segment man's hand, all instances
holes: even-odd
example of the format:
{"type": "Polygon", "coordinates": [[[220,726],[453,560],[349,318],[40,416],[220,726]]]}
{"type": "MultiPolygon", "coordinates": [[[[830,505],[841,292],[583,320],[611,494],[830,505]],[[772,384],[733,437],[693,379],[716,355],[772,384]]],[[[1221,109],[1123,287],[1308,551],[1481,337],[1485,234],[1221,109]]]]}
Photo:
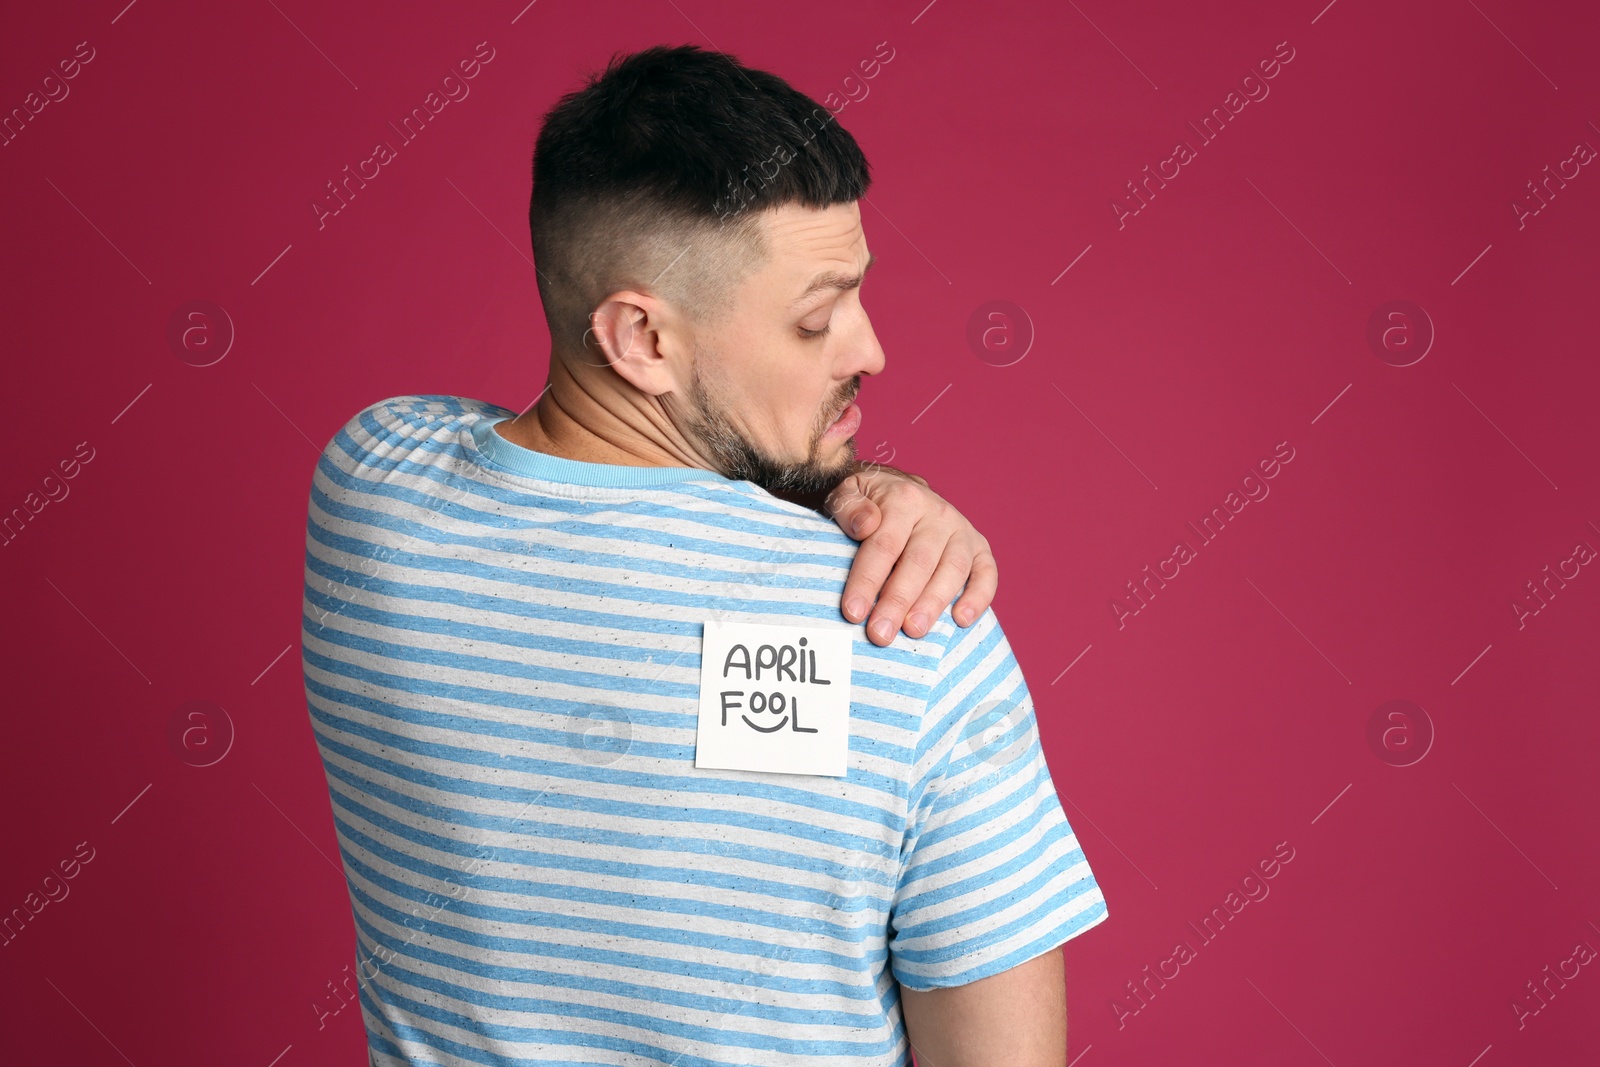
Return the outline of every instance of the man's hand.
{"type": "Polygon", "coordinates": [[[986,539],[951,505],[931,490],[925,478],[873,463],[844,479],[826,499],[824,509],[848,535],[862,542],[848,576],[842,600],[842,613],[850,622],[861,622],[872,610],[866,633],[876,645],[888,645],[902,626],[909,637],[923,637],[965,584],[965,589],[951,612],[958,626],[969,626],[989,607],[998,584],[997,565],[986,539]]]}

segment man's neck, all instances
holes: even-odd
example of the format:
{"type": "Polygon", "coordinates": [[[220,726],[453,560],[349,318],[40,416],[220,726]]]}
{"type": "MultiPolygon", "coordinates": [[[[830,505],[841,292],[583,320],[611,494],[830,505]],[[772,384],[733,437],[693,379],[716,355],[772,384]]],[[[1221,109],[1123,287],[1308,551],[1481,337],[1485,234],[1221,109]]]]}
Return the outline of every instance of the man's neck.
{"type": "MultiPolygon", "coordinates": [[[[512,443],[537,452],[582,462],[629,466],[666,466],[714,469],[686,443],[673,440],[678,436],[658,407],[653,415],[632,408],[628,417],[622,417],[588,393],[566,372],[553,367],[551,383],[529,411],[496,425],[495,431],[512,443]]],[[[800,493],[774,490],[773,496],[825,513],[826,492],[800,493]]]]}
{"type": "Polygon", "coordinates": [[[582,462],[628,466],[711,467],[679,437],[657,404],[653,411],[619,402],[619,411],[587,392],[571,376],[554,367],[550,384],[529,411],[495,426],[497,432],[511,442],[537,452],[582,462]]]}

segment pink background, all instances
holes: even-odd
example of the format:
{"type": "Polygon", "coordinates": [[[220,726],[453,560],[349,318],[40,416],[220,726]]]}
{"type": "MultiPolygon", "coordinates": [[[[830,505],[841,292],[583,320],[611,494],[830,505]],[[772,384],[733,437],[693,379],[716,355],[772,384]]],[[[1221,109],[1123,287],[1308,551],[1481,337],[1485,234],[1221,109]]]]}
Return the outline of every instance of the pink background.
{"type": "Polygon", "coordinates": [[[889,364],[863,391],[862,453],[922,472],[990,536],[1003,567],[998,609],[1029,678],[1057,788],[1108,899],[1110,920],[1067,946],[1071,1056],[1077,1064],[1500,1065],[1592,1062],[1600,1040],[1600,967],[1587,965],[1540,1004],[1526,987],[1600,939],[1595,700],[1600,577],[1569,557],[1600,542],[1594,438],[1597,166],[1586,165],[1520,225],[1514,203],[1581,143],[1600,147],[1600,18],[1592,6],[1468,2],[984,5],[958,0],[770,5],[704,0],[602,4],[216,4],[8,5],[0,105],[9,114],[85,39],[95,57],[0,150],[9,393],[21,399],[0,486],[4,512],[58,493],[0,546],[8,618],[3,912],[63,891],[0,947],[5,1057],[16,1063],[313,1065],[363,1063],[360,1012],[331,996],[352,961],[353,926],[299,672],[301,574],[308,481],[320,446],[361,406],[396,393],[454,393],[523,408],[542,388],[547,348],[525,229],[531,148],[541,113],[614,50],[696,41],[780,74],[814,97],[855,92],[840,114],[875,166],[863,223],[879,264],[864,292],[889,364]],[[319,229],[311,204],[485,40],[495,57],[398,157],[319,229]],[[1189,531],[1283,441],[1295,455],[1210,545],[1189,531]],[[1295,856],[1210,944],[1191,929],[1283,841],[1295,856]],[[1190,129],[1283,42],[1295,55],[1210,144],[1190,129]],[[1198,554],[1120,626],[1110,603],[1183,538],[1198,554]],[[1120,226],[1110,202],[1182,139],[1197,155],[1120,226]],[[194,299],[221,306],[236,334],[222,359],[219,320],[173,347],[168,323],[194,299]],[[1579,571],[1534,615],[1511,607],[1547,566],[1579,571]],[[1141,1002],[1128,989],[1183,939],[1196,955],[1141,1002]],[[967,342],[974,312],[993,299],[1022,308],[977,347],[967,342]],[[1394,299],[1421,307],[1395,323],[1388,347],[1368,344],[1369,319],[1394,299]],[[1416,707],[1375,744],[1368,723],[1395,699],[1416,707]],[[45,880],[85,841],[93,856],[67,882],[45,880]],[[185,741],[172,725],[195,700],[213,708],[185,741]],[[863,82],[858,65],[886,41],[894,57],[863,82]]]}

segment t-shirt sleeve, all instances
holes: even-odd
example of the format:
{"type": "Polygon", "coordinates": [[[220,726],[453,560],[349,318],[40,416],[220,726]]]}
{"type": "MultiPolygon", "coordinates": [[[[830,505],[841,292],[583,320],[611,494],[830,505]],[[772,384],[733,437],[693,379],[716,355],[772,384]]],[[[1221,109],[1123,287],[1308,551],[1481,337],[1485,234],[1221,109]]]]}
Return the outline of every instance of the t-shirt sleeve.
{"type": "Polygon", "coordinates": [[[910,795],[899,879],[890,918],[891,972],[902,986],[918,990],[967,984],[1022,964],[1105,920],[1106,902],[1062,808],[1043,753],[1031,697],[1005,635],[990,610],[969,629],[957,629],[941,661],[926,713],[923,742],[910,795]]]}

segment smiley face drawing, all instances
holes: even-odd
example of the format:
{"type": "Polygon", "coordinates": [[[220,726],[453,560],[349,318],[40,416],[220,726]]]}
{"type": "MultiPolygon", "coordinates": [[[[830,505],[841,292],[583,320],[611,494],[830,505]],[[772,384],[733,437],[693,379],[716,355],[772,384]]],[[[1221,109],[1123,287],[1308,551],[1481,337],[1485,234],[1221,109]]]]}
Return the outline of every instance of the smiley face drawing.
{"type": "Polygon", "coordinates": [[[783,719],[773,726],[763,727],[753,722],[743,713],[740,717],[745,723],[761,733],[769,733],[782,729],[788,722],[788,717],[785,713],[788,698],[781,692],[775,692],[769,695],[758,691],[750,694],[749,709],[752,713],[759,714],[764,710],[776,715],[782,715],[783,719]]]}
{"type": "Polygon", "coordinates": [[[742,704],[737,698],[746,696],[745,691],[722,691],[721,697],[722,725],[727,725],[727,712],[745,707],[750,714],[770,713],[781,718],[773,725],[763,726],[753,721],[742,711],[739,718],[749,727],[766,735],[781,730],[787,725],[794,732],[816,733],[818,728],[809,728],[800,725],[798,697],[788,696],[780,691],[768,693],[760,691],[749,692],[747,699],[749,704],[742,704]]]}

